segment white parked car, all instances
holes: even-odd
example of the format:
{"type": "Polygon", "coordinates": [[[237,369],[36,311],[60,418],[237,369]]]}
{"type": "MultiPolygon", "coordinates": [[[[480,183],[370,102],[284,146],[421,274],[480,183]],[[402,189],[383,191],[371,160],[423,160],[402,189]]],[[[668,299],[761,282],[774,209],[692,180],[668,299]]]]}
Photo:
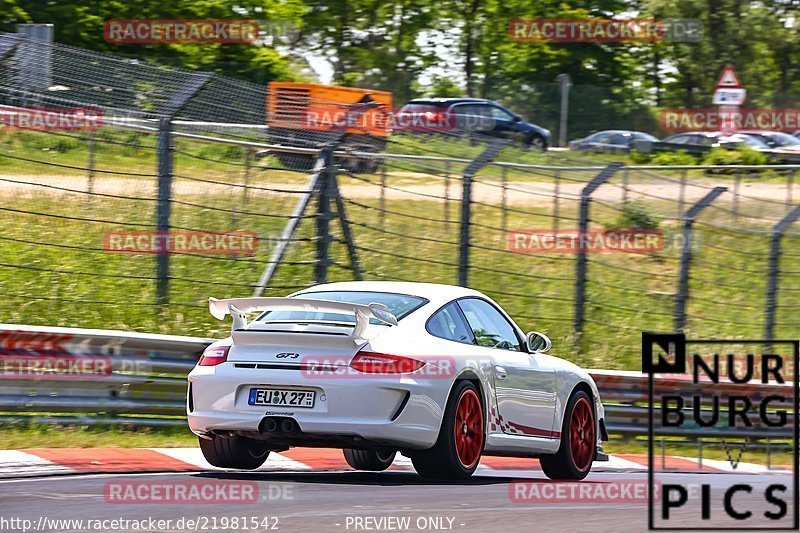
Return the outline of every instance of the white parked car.
{"type": "Polygon", "coordinates": [[[583,479],[595,460],[607,460],[600,443],[607,438],[600,395],[590,375],[574,364],[546,354],[552,344],[544,334],[533,332],[526,336],[496,303],[477,291],[454,286],[421,283],[349,282],[313,286],[284,298],[210,299],[210,310],[219,320],[231,313],[233,320],[232,335],[209,346],[189,376],[187,407],[189,427],[198,435],[203,454],[213,466],[251,470],[262,465],[271,451],[282,451],[294,446],[342,447],[347,462],[357,470],[386,470],[398,451],[411,459],[418,474],[433,478],[464,479],[474,473],[482,455],[539,457],[545,475],[557,479],[583,479]],[[249,312],[260,312],[249,322],[249,312]]]}

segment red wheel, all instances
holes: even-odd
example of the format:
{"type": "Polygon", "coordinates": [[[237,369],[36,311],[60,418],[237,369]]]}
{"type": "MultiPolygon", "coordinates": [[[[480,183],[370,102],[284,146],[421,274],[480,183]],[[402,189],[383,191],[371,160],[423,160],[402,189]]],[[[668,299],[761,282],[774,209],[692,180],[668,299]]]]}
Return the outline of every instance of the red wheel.
{"type": "Polygon", "coordinates": [[[593,460],[596,447],[595,428],[593,410],[586,397],[580,397],[574,405],[570,422],[569,441],[574,462],[577,469],[582,472],[587,471],[590,467],[593,460]]]}
{"type": "Polygon", "coordinates": [[[454,440],[459,461],[464,469],[470,469],[477,465],[480,458],[483,445],[483,423],[479,398],[472,389],[465,389],[458,400],[456,411],[456,418],[454,426],[454,440]]]}
{"type": "Polygon", "coordinates": [[[484,444],[485,423],[483,409],[478,390],[474,384],[468,381],[457,381],[448,399],[440,432],[436,444],[430,449],[413,452],[410,456],[417,472],[424,477],[439,479],[465,479],[471,476],[479,464],[484,444]]]}
{"type": "Polygon", "coordinates": [[[559,449],[555,454],[540,456],[540,463],[546,476],[552,479],[571,480],[580,480],[587,476],[595,459],[597,443],[595,413],[591,397],[586,392],[579,390],[570,397],[566,407],[562,425],[561,441],[559,449]]]}

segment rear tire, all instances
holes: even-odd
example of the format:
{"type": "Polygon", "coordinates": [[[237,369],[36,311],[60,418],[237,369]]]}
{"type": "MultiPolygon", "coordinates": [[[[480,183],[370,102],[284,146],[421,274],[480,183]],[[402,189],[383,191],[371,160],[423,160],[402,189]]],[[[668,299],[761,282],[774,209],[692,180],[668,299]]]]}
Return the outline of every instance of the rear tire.
{"type": "Polygon", "coordinates": [[[422,476],[428,478],[461,480],[469,478],[478,466],[484,445],[485,419],[479,393],[475,385],[468,381],[458,381],[448,400],[439,436],[435,445],[430,449],[415,452],[411,457],[415,470],[422,476]]]}
{"type": "Polygon", "coordinates": [[[596,456],[597,446],[595,411],[590,397],[585,391],[577,391],[569,399],[562,425],[561,442],[558,452],[552,455],[545,455],[540,457],[540,463],[543,471],[548,478],[556,480],[583,480],[589,473],[593,462],[596,456]]]}
{"type": "Polygon", "coordinates": [[[215,435],[211,440],[199,438],[200,447],[204,457],[211,465],[221,468],[251,470],[260,467],[266,460],[270,452],[265,444],[255,440],[239,437],[223,438],[215,435]]]}
{"type": "Polygon", "coordinates": [[[382,471],[387,469],[393,462],[397,452],[381,452],[374,450],[343,449],[345,459],[349,466],[356,470],[375,471],[382,471]]]}

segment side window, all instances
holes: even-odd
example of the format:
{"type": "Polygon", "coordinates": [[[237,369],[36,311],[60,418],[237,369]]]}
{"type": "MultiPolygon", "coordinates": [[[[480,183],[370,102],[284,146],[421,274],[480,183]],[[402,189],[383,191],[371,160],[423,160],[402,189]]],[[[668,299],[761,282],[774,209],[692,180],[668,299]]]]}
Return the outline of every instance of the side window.
{"type": "Polygon", "coordinates": [[[591,140],[592,142],[601,143],[606,143],[610,142],[611,134],[607,133],[596,133],[591,140]]]}
{"type": "Polygon", "coordinates": [[[687,135],[679,135],[669,139],[669,142],[679,144],[687,144],[687,143],[690,139],[691,138],[687,135]]]}
{"type": "Polygon", "coordinates": [[[432,315],[427,324],[428,332],[437,337],[464,343],[471,343],[473,338],[469,327],[455,303],[450,303],[432,315]]]}
{"type": "Polygon", "coordinates": [[[500,108],[491,105],[491,115],[496,119],[503,120],[512,121],[514,117],[506,111],[500,108]]]}
{"type": "Polygon", "coordinates": [[[476,344],[486,347],[519,351],[521,346],[512,326],[506,319],[494,306],[483,300],[475,298],[468,298],[457,301],[465,316],[474,335],[476,344]]]}
{"type": "Polygon", "coordinates": [[[627,137],[623,134],[615,134],[610,138],[609,143],[609,144],[620,145],[628,145],[629,143],[629,138],[627,137]]]}

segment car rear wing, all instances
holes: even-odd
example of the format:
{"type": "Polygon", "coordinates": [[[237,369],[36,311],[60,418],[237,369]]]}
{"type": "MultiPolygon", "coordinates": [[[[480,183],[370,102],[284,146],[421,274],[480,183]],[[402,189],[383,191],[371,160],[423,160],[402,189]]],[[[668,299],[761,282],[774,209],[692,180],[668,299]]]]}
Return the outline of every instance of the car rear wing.
{"type": "Polygon", "coordinates": [[[362,336],[370,320],[374,318],[384,324],[396,327],[398,320],[390,311],[388,307],[381,303],[360,304],[313,299],[276,297],[256,297],[250,298],[218,299],[211,297],[209,301],[209,308],[211,315],[222,321],[228,313],[233,317],[232,332],[247,327],[247,313],[252,312],[274,310],[285,310],[334,313],[354,316],[357,321],[352,336],[358,339],[362,336]]]}

